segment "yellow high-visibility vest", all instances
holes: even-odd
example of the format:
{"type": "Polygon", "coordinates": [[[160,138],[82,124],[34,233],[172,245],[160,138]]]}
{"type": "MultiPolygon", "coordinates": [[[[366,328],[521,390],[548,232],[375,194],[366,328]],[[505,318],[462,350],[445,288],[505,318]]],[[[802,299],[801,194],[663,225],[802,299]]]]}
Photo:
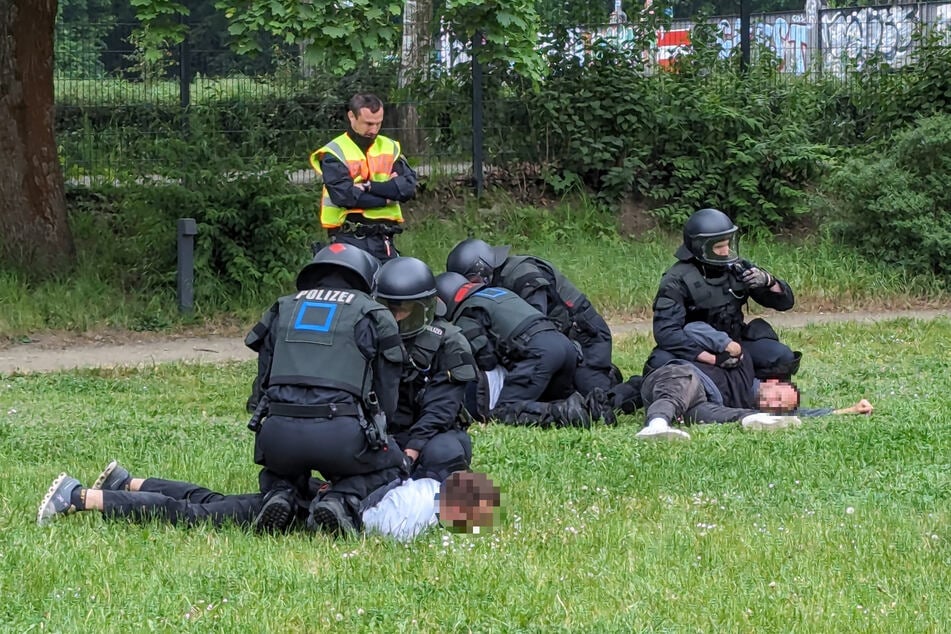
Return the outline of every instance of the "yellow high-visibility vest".
{"type": "MultiPolygon", "coordinates": [[[[368,181],[385,181],[390,179],[394,165],[401,152],[399,142],[379,134],[365,155],[345,132],[310,155],[310,162],[314,170],[321,176],[320,160],[324,155],[329,153],[346,165],[355,184],[368,181]]],[[[330,198],[326,186],[323,186],[320,213],[321,224],[325,228],[337,228],[343,224],[348,214],[360,214],[368,220],[387,220],[402,223],[403,219],[400,205],[395,201],[383,207],[368,209],[352,209],[337,207],[330,198]]]]}

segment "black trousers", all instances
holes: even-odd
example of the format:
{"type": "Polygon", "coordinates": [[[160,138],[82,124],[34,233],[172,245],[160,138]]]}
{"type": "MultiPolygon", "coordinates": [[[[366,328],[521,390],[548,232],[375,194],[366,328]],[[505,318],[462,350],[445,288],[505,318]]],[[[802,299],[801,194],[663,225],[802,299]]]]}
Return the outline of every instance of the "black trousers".
{"type": "Polygon", "coordinates": [[[318,471],[331,485],[331,491],[341,496],[354,496],[362,500],[371,491],[401,476],[404,455],[393,438],[388,436],[388,445],[383,449],[371,451],[359,420],[354,417],[339,417],[332,419],[310,419],[269,416],[256,436],[255,451],[255,462],[264,467],[259,478],[262,492],[266,493],[274,487],[289,484],[296,489],[299,497],[307,497],[311,471],[318,471]]]}
{"type": "MultiPolygon", "coordinates": [[[[443,432],[435,435],[423,446],[417,459],[414,463],[411,472],[411,477],[415,479],[430,478],[442,481],[455,471],[468,470],[471,462],[472,452],[471,439],[465,431],[456,429],[443,432]]],[[[396,434],[396,442],[403,447],[409,439],[408,434],[396,434]]]]}
{"type": "Polygon", "coordinates": [[[400,255],[394,244],[394,238],[392,234],[378,232],[366,235],[348,232],[341,229],[330,229],[327,234],[332,243],[337,242],[354,246],[368,252],[382,262],[395,258],[400,255]]]}
{"type": "Polygon", "coordinates": [[[756,413],[756,410],[731,408],[708,401],[707,396],[697,370],[690,365],[673,363],[665,365],[644,377],[641,392],[646,410],[646,421],[662,417],[670,423],[682,418],[686,423],[721,423],[737,421],[750,414],[756,413]]]}
{"type": "Polygon", "coordinates": [[[612,336],[609,326],[600,314],[588,304],[574,316],[573,323],[567,334],[569,338],[579,343],[583,356],[582,364],[576,370],[574,381],[576,390],[586,395],[597,387],[607,391],[616,384],[612,367],[612,336]]]}
{"type": "Polygon", "coordinates": [[[578,364],[578,353],[571,341],[563,334],[555,330],[546,330],[532,335],[527,344],[524,358],[514,362],[507,370],[506,379],[498,400],[497,406],[529,401],[552,401],[567,398],[574,390],[574,379],[578,364]]]}
{"type": "Polygon", "coordinates": [[[131,519],[135,521],[162,520],[174,524],[192,525],[202,522],[210,522],[217,526],[229,522],[240,525],[249,525],[261,509],[264,495],[259,493],[230,495],[221,494],[188,482],[149,478],[144,481],[140,490],[135,492],[103,490],[103,515],[107,517],[131,519]]]}

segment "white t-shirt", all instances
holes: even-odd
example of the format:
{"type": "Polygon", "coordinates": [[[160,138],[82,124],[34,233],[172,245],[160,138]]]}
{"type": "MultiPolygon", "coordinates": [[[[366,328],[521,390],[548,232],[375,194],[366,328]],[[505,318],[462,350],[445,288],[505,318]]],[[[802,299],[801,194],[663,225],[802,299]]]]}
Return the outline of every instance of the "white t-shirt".
{"type": "Polygon", "coordinates": [[[506,378],[506,370],[498,365],[495,369],[485,372],[487,380],[489,396],[489,407],[491,411],[496,406],[506,378]]]}
{"type": "Polygon", "coordinates": [[[362,517],[365,531],[369,533],[377,533],[403,542],[412,540],[427,529],[438,524],[438,504],[436,497],[441,483],[435,479],[423,478],[414,480],[407,480],[386,493],[379,503],[363,512],[362,517]]]}

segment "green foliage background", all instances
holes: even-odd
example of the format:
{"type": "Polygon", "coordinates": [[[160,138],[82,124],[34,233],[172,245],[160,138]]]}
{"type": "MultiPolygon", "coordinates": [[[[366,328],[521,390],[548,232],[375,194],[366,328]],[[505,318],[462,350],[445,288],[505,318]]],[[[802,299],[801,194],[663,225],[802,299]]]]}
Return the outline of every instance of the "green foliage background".
{"type": "MultiPolygon", "coordinates": [[[[398,114],[411,105],[420,121],[424,145],[408,155],[426,176],[419,201],[407,205],[410,231],[399,238],[405,254],[422,255],[438,270],[444,254],[458,238],[477,236],[538,248],[535,237],[557,241],[546,248],[560,257],[569,243],[582,260],[612,271],[606,282],[586,278],[585,266],[577,266],[586,289],[609,312],[639,311],[648,304],[666,254],[640,271],[647,290],[627,288],[627,296],[608,283],[617,279],[615,262],[638,255],[641,246],[628,242],[622,211],[638,208],[648,215],[634,236],[655,241],[676,235],[684,219],[697,208],[716,205],[768,249],[780,252],[771,263],[820,307],[830,297],[838,306],[865,302],[860,283],[840,282],[879,278],[894,298],[922,292],[930,298],[947,286],[951,216],[943,186],[949,179],[947,116],[951,110],[951,49],[921,35],[913,63],[896,70],[874,58],[844,79],[812,72],[800,77],[782,74],[769,50],[754,50],[753,64],[743,72],[736,57],[721,59],[712,27],[701,22],[692,34],[693,50],[665,72],[648,65],[643,55],[666,18],[659,12],[640,16],[645,21],[625,49],[593,41],[584,60],[565,54],[577,37],[565,25],[553,29],[538,49],[546,54],[540,78],[531,82],[503,57],[490,54],[484,62],[484,146],[489,194],[478,202],[470,197],[466,172],[472,154],[472,67],[436,65],[415,83],[397,88],[398,61],[392,55],[341,73],[339,69],[303,68],[283,43],[259,40],[270,55],[254,76],[195,76],[187,111],[179,107],[179,86],[144,64],[131,68],[141,76],[59,80],[56,130],[69,181],[74,225],[85,254],[81,273],[121,291],[149,293],[163,302],[174,292],[174,220],[194,216],[200,224],[196,291],[204,310],[261,304],[286,287],[312,242],[323,237],[316,225],[317,185],[289,185],[288,174],[308,170],[306,156],[332,135],[339,133],[346,101],[357,90],[381,93],[387,107],[386,132],[401,138],[398,114]],[[780,261],[788,249],[774,249],[770,236],[812,236],[793,245],[810,263],[780,261]]],[[[553,23],[563,8],[520,3],[452,6],[469,16],[458,27],[491,8],[496,19],[507,6],[553,23]]],[[[205,30],[193,35],[210,45],[214,25],[224,18],[202,3],[189,6],[205,30]]],[[[68,0],[62,11],[92,15],[105,0],[68,0]]],[[[8,276],[10,296],[44,297],[8,276]]],[[[44,302],[27,302],[42,320],[61,325],[44,302]]],[[[73,77],[102,77],[103,66],[70,72],[73,77]]],[[[132,319],[144,327],[160,326],[172,317],[132,319]]]]}

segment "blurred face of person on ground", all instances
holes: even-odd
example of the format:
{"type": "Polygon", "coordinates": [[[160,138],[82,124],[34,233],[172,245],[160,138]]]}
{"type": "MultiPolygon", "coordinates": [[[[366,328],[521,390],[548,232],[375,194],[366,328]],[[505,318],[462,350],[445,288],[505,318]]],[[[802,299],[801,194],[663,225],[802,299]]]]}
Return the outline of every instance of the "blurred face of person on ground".
{"type": "Polygon", "coordinates": [[[499,490],[484,473],[456,472],[450,476],[441,488],[439,495],[439,519],[444,526],[456,532],[467,532],[476,533],[490,529],[496,525],[500,507],[501,499],[499,490]]]}
{"type": "Polygon", "coordinates": [[[774,379],[769,379],[760,383],[758,395],[758,406],[760,410],[771,413],[788,413],[798,408],[800,397],[799,392],[794,384],[774,379]]]}
{"type": "Polygon", "coordinates": [[[355,133],[367,139],[375,139],[379,134],[383,120],[384,114],[383,108],[379,108],[375,113],[368,108],[360,108],[357,116],[352,111],[348,111],[348,116],[352,128],[355,133]]]}

